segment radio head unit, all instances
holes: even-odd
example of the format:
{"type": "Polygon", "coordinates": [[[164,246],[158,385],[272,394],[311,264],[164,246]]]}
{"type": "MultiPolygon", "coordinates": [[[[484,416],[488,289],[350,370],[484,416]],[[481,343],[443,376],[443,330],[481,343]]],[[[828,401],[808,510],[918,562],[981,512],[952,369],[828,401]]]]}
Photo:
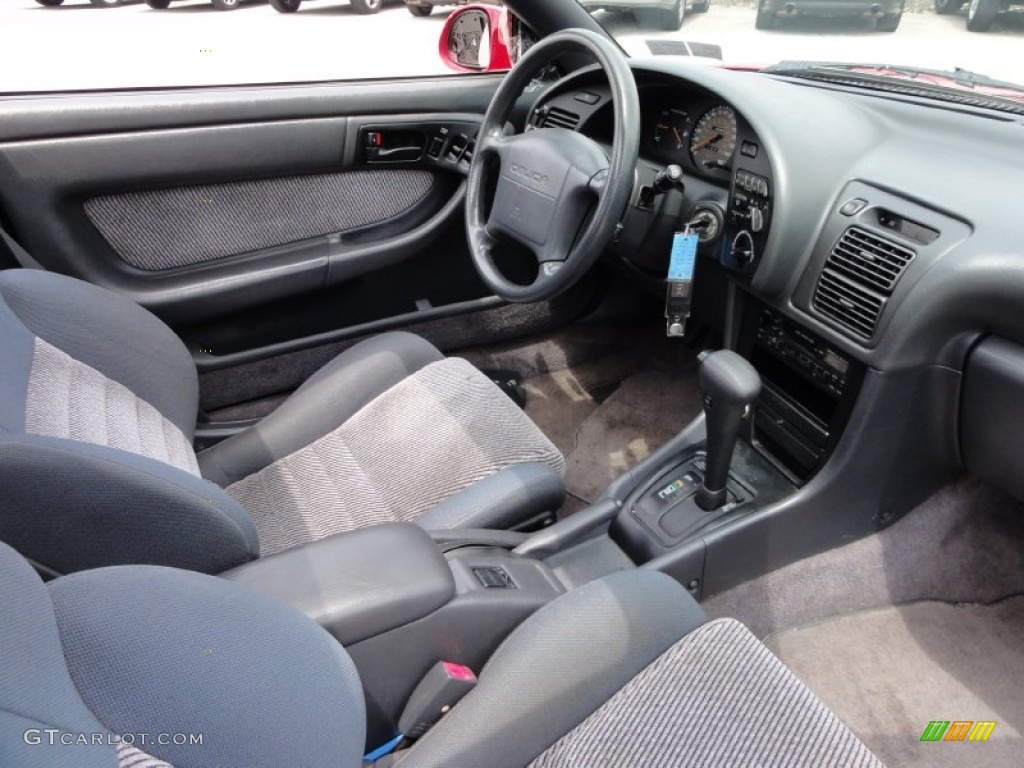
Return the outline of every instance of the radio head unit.
{"type": "Polygon", "coordinates": [[[862,366],[839,349],[772,309],[753,303],[754,311],[745,327],[745,343],[740,343],[763,379],[763,391],[758,400],[754,420],[753,440],[755,448],[782,467],[794,480],[805,481],[824,463],[848,418],[862,374],[862,366]]]}

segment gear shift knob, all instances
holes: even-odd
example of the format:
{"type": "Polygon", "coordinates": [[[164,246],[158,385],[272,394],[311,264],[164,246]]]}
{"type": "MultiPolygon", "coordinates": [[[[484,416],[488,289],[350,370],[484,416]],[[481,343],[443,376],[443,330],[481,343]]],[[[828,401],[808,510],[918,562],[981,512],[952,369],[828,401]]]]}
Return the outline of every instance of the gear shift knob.
{"type": "Polygon", "coordinates": [[[740,425],[748,407],[760,393],[761,383],[759,374],[747,360],[732,351],[720,350],[703,357],[698,376],[698,381],[706,417],[707,441],[707,456],[704,482],[697,491],[696,502],[702,509],[709,511],[721,507],[726,501],[728,472],[740,425]]]}

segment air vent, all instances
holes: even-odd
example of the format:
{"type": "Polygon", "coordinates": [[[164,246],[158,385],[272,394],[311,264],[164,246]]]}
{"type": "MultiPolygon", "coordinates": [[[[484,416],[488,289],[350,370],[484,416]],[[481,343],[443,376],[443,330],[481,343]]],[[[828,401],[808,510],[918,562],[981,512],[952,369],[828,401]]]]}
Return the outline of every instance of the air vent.
{"type": "Polygon", "coordinates": [[[916,255],[914,250],[858,227],[850,227],[842,234],[826,261],[813,297],[813,306],[819,312],[867,341],[873,336],[883,309],[897,282],[916,255]]]}
{"type": "Polygon", "coordinates": [[[541,123],[541,127],[559,127],[574,130],[579,123],[580,119],[579,115],[569,111],[556,107],[550,107],[548,110],[541,123]]]}
{"type": "Polygon", "coordinates": [[[858,282],[881,291],[886,295],[891,294],[896,283],[907,266],[917,254],[913,250],[871,233],[858,227],[851,227],[843,233],[829,257],[826,265],[858,282]]]}
{"type": "Polygon", "coordinates": [[[816,310],[864,339],[870,339],[874,333],[880,316],[885,304],[885,299],[873,292],[865,289],[827,267],[821,274],[813,299],[813,305],[816,310]]]}

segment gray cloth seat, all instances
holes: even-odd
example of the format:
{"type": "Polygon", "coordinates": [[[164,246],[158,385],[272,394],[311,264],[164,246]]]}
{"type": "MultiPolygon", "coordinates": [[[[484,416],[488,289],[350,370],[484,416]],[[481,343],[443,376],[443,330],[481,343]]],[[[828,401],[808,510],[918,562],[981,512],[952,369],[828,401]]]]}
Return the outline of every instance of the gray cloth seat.
{"type": "MultiPolygon", "coordinates": [[[[248,768],[253,765],[356,768],[363,763],[365,712],[358,674],[346,652],[324,630],[285,604],[216,577],[153,566],[119,566],[69,575],[44,585],[14,550],[0,544],[0,763],[7,768],[31,766],[90,768],[248,768]],[[130,631],[122,619],[131,611],[130,631]]],[[[608,577],[562,595],[517,628],[479,673],[479,684],[412,748],[378,760],[378,768],[672,768],[676,766],[880,766],[870,751],[744,627],[731,619],[708,622],[680,585],[658,572],[633,570],[608,577]]]]}
{"type": "Polygon", "coordinates": [[[383,334],[348,349],[314,375],[264,421],[196,456],[192,446],[198,407],[198,379],[192,357],[180,339],[160,320],[126,298],[79,280],[40,271],[11,269],[0,274],[0,481],[0,537],[37,562],[59,573],[112,564],[151,563],[215,573],[254,558],[347,530],[382,522],[409,521],[430,528],[509,528],[562,504],[564,458],[520,409],[480,372],[461,359],[444,357],[424,339],[405,333],[383,334]]]}

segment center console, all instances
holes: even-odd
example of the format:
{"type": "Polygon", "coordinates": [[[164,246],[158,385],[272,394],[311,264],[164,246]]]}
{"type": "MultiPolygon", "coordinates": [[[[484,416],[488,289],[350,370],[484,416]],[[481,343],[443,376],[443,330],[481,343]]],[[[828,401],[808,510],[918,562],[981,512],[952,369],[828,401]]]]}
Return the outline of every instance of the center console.
{"type": "Polygon", "coordinates": [[[314,619],[339,640],[355,663],[364,686],[367,708],[367,745],[378,745],[391,740],[414,688],[438,661],[453,662],[478,672],[504,638],[529,615],[566,590],[545,562],[497,547],[472,545],[468,542],[445,553],[426,530],[409,523],[393,523],[339,534],[269,556],[225,572],[221,576],[286,601],[314,619]]]}
{"type": "MultiPolygon", "coordinates": [[[[839,442],[861,390],[866,366],[778,311],[745,294],[736,339],[736,352],[716,352],[701,363],[699,382],[705,414],[665,447],[613,483],[606,494],[621,506],[608,528],[609,538],[639,566],[666,571],[700,597],[706,581],[710,542],[733,541],[718,550],[718,557],[764,556],[764,547],[735,535],[753,519],[775,514],[800,497],[799,490],[823,469],[839,442]],[[715,409],[715,403],[736,404],[735,408],[715,409]],[[755,389],[749,383],[751,373],[759,379],[755,389]],[[709,364],[726,360],[726,366],[709,364]]],[[[740,568],[715,563],[718,584],[723,567],[739,572],[740,568]]]]}

